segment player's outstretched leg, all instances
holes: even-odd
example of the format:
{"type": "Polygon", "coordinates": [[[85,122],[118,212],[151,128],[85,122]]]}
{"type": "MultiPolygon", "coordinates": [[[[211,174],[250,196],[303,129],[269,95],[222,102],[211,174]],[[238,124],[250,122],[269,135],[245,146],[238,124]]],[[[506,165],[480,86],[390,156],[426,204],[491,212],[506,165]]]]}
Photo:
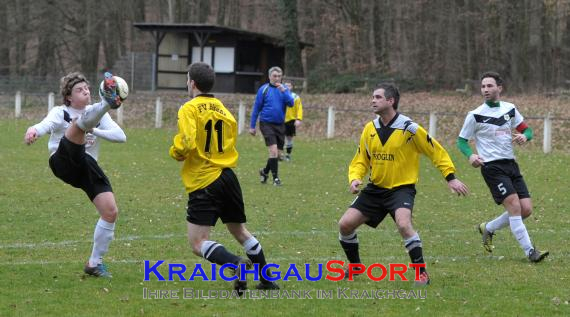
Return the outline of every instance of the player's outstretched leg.
{"type": "Polygon", "coordinates": [[[99,89],[99,91],[102,102],[94,104],[89,108],[77,119],[76,123],[79,128],[84,131],[88,131],[94,128],[109,109],[115,109],[121,106],[121,101],[117,91],[117,83],[110,72],[105,73],[105,78],[103,82],[103,90],[99,89]]]}

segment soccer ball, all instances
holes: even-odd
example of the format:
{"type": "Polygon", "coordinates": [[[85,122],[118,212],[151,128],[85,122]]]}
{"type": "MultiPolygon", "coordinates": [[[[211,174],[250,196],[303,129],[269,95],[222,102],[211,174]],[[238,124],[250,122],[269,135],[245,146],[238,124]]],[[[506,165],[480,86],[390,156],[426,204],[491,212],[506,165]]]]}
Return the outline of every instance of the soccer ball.
{"type": "MultiPolygon", "coordinates": [[[[112,76],[115,81],[117,85],[116,91],[122,103],[128,96],[129,92],[129,88],[127,82],[122,78],[118,76],[112,76]]],[[[103,96],[105,80],[103,80],[100,85],[99,90],[100,88],[100,95],[103,96]]]]}
{"type": "Polygon", "coordinates": [[[119,95],[121,99],[121,101],[124,101],[128,96],[129,92],[129,88],[127,83],[123,78],[116,76],[114,76],[114,78],[117,83],[117,92],[119,95]]]}

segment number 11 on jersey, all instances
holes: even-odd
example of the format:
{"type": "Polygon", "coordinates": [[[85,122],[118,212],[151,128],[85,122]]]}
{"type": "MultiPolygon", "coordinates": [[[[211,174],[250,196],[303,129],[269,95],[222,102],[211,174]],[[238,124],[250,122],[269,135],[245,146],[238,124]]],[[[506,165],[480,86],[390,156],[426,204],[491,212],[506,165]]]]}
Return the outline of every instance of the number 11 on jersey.
{"type": "MultiPolygon", "coordinates": [[[[217,120],[214,125],[214,127],[213,127],[217,134],[217,149],[219,153],[223,153],[223,121],[221,120],[217,120]]],[[[205,126],[206,134],[206,138],[205,147],[204,151],[207,153],[211,153],[212,130],[212,120],[208,120],[205,126]]]]}

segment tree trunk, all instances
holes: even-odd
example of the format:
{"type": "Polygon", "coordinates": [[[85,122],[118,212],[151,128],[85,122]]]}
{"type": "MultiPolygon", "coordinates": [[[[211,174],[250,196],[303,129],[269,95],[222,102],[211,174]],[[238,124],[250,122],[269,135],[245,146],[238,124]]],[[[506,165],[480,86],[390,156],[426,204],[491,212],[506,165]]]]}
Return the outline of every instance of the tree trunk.
{"type": "Polygon", "coordinates": [[[290,76],[303,76],[303,70],[301,58],[301,52],[298,31],[297,8],[297,4],[296,0],[292,1],[280,0],[280,8],[284,21],[284,34],[283,32],[285,51],[285,64],[286,74],[290,76]]]}
{"type": "Polygon", "coordinates": [[[27,49],[26,49],[30,34],[28,30],[29,10],[29,0],[21,0],[19,1],[15,1],[14,7],[15,9],[15,15],[14,17],[16,21],[15,26],[16,30],[13,30],[12,34],[15,34],[15,71],[16,75],[26,75],[25,64],[26,63],[27,49]]]}
{"type": "Polygon", "coordinates": [[[96,74],[99,58],[100,35],[102,32],[102,24],[100,19],[105,18],[98,9],[100,9],[98,4],[89,0],[83,0],[83,11],[82,18],[78,19],[78,20],[83,22],[79,25],[78,32],[76,39],[80,44],[80,50],[81,54],[79,57],[80,59],[81,71],[89,75],[96,74]]]}
{"type": "Polygon", "coordinates": [[[473,52],[472,28],[472,17],[473,13],[471,4],[473,0],[465,0],[463,13],[464,15],[463,19],[464,23],[464,27],[465,51],[465,59],[464,78],[477,78],[477,72],[475,69],[473,61],[473,52]]]}
{"type": "Polygon", "coordinates": [[[55,52],[58,41],[57,35],[62,26],[60,22],[61,18],[56,8],[52,2],[48,2],[42,4],[39,8],[40,12],[38,24],[38,41],[39,41],[36,61],[34,69],[35,74],[43,77],[56,72],[56,65],[55,52]]]}
{"type": "Polygon", "coordinates": [[[9,18],[7,3],[4,1],[0,1],[0,34],[2,39],[4,39],[0,44],[0,76],[6,76],[10,75],[10,56],[9,52],[10,44],[10,38],[8,35],[8,16],[9,18]]]}
{"type": "MultiPolygon", "coordinates": [[[[375,18],[377,13],[378,13],[376,9],[377,7],[376,1],[370,1],[369,7],[367,8],[368,30],[368,43],[369,63],[374,70],[377,66],[376,43],[376,23],[375,18]]],[[[382,18],[379,14],[378,19],[382,18]]]]}
{"type": "Polygon", "coordinates": [[[566,87],[570,87],[570,27],[570,15],[567,11],[564,20],[565,20],[563,32],[561,38],[560,50],[561,70],[561,78],[566,87]]]}

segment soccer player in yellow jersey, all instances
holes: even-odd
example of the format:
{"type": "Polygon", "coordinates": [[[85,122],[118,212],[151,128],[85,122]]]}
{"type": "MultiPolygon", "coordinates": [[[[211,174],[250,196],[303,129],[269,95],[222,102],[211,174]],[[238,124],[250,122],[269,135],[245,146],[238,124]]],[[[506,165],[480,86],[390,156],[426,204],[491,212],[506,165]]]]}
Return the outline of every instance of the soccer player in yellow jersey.
{"type": "MultiPolygon", "coordinates": [[[[252,262],[259,264],[259,272],[267,264],[260,243],[245,227],[246,218],[240,184],[232,169],[237,165],[238,153],[236,149],[237,125],[234,117],[217,98],[208,93],[213,87],[215,80],[214,70],[207,63],[200,62],[190,64],[187,83],[189,95],[193,98],[180,108],[178,114],[178,132],[169,151],[171,157],[184,163],[181,173],[183,182],[189,196],[187,209],[188,237],[193,253],[219,265],[231,263],[237,265],[234,288],[242,295],[247,286],[246,281],[239,278],[240,270],[251,267],[252,262]],[[249,259],[245,259],[231,253],[221,244],[209,239],[210,230],[216,223],[219,217],[228,230],[243,247],[249,259]]],[[[261,283],[257,285],[257,289],[278,289],[278,284],[266,280],[260,275],[261,283]]]]}
{"type": "MultiPolygon", "coordinates": [[[[285,148],[286,152],[285,157],[286,162],[291,160],[291,155],[293,148],[293,139],[296,135],[296,129],[302,125],[303,115],[303,108],[301,99],[299,95],[291,91],[291,95],[293,96],[294,102],[293,107],[287,107],[285,118],[285,148]]],[[[284,84],[292,91],[293,85],[289,81],[284,84]]]]}
{"type": "MultiPolygon", "coordinates": [[[[372,111],[380,117],[365,125],[357,151],[350,165],[348,174],[350,187],[350,191],[354,194],[360,193],[339,221],[339,237],[340,243],[350,263],[360,263],[356,229],[363,224],[376,228],[388,213],[395,222],[399,232],[403,239],[412,263],[424,263],[421,239],[412,226],[412,211],[416,192],[415,185],[418,181],[419,167],[419,154],[425,154],[440,171],[451,191],[460,195],[468,195],[468,188],[455,177],[455,168],[446,150],[420,126],[409,118],[397,112],[400,94],[394,85],[387,83],[377,85],[372,97],[372,111]],[[370,170],[369,184],[360,191],[359,187],[370,170]]],[[[429,284],[430,278],[425,268],[420,268],[420,280],[415,283],[420,286],[429,284]]]]}

